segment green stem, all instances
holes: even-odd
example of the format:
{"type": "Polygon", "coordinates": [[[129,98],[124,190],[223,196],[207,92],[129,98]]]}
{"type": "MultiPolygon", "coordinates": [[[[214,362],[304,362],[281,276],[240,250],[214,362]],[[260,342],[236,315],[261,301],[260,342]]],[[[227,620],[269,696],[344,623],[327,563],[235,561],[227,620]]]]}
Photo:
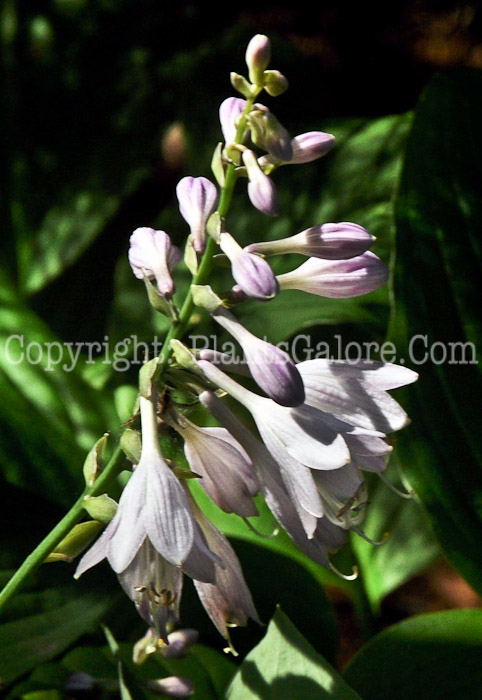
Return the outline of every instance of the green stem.
{"type": "Polygon", "coordinates": [[[84,499],[88,496],[95,496],[100,494],[112,480],[120,472],[125,461],[125,456],[121,448],[117,447],[108,463],[93,485],[86,488],[78,499],[67,513],[24,561],[0,593],[0,610],[7,602],[24,584],[28,576],[40,566],[63,538],[67,535],[82,517],[84,508],[84,499]]]}
{"type": "MultiPolygon", "coordinates": [[[[121,448],[117,447],[110,460],[93,485],[86,489],[63,518],[24,561],[0,593],[0,610],[7,602],[24,584],[29,575],[34,572],[84,515],[84,499],[88,496],[93,496],[101,494],[121,470],[125,460],[125,456],[121,448]]],[[[194,307],[191,290],[190,289],[179,312],[179,320],[171,326],[166,336],[159,358],[159,363],[156,375],[157,380],[161,379],[167,368],[172,352],[170,342],[174,339],[179,339],[186,333],[194,307]]],[[[227,168],[225,184],[221,191],[217,212],[220,217],[225,217],[229,209],[237,177],[235,164],[229,164],[227,168]]],[[[213,238],[209,237],[197,274],[193,277],[193,284],[198,285],[205,284],[209,278],[213,263],[213,256],[216,249],[216,244],[213,238]]],[[[248,100],[237,129],[236,141],[241,144],[245,133],[247,117],[253,106],[255,97],[248,100]]]]}

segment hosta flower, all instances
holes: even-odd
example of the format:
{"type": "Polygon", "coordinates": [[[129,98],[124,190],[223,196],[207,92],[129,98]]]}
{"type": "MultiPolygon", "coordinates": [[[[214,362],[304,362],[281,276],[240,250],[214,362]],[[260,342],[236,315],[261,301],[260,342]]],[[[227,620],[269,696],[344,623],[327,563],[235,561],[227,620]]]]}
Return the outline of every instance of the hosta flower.
{"type": "Polygon", "coordinates": [[[270,216],[276,216],[279,212],[279,204],[275,186],[271,179],[263,172],[253,151],[247,149],[242,152],[242,159],[247,171],[249,180],[248,185],[248,195],[252,204],[260,211],[270,216]]]}
{"type": "Polygon", "coordinates": [[[260,623],[250,592],[245,582],[239,562],[227,539],[204,515],[193,502],[196,517],[207,544],[212,552],[216,554],[225,567],[215,565],[215,579],[213,583],[206,583],[198,580],[194,582],[199,597],[207,613],[222,636],[229,640],[228,627],[235,626],[246,626],[249,617],[259,623],[260,623]]]}
{"type": "Polygon", "coordinates": [[[263,85],[263,74],[268,66],[271,59],[271,47],[270,42],[267,36],[261,34],[257,34],[249,41],[246,51],[245,58],[249,73],[249,80],[256,85],[263,85]]]}
{"type": "Polygon", "coordinates": [[[246,107],[246,100],[241,98],[231,97],[222,102],[219,109],[219,115],[221,127],[226,145],[229,145],[236,141],[237,122],[246,107]]]}
{"type": "Polygon", "coordinates": [[[157,437],[156,417],[153,401],[141,396],[140,401],[143,440],[141,458],[121,496],[117,513],[100,537],[81,559],[76,572],[76,578],[106,557],[143,618],[158,631],[160,637],[165,638],[167,622],[177,619],[179,601],[182,585],[182,568],[188,575],[204,580],[213,580],[215,557],[206,546],[195,521],[184,488],[162,457],[157,437]]]}
{"type": "Polygon", "coordinates": [[[245,247],[244,251],[266,255],[270,255],[291,253],[300,254],[317,258],[333,260],[346,259],[362,255],[373,243],[375,239],[365,228],[353,223],[344,222],[340,223],[329,223],[312,227],[293,236],[278,240],[254,243],[245,247]]]}
{"type": "Polygon", "coordinates": [[[180,262],[182,255],[179,249],[171,243],[168,234],[161,230],[156,230],[146,227],[136,228],[130,238],[129,262],[136,277],[140,279],[156,279],[159,293],[164,296],[170,296],[174,291],[174,285],[171,275],[173,268],[180,262]]]}
{"type": "Polygon", "coordinates": [[[327,133],[316,131],[311,131],[295,136],[291,141],[292,155],[290,160],[281,160],[270,154],[263,156],[260,160],[261,165],[270,163],[274,165],[295,164],[302,164],[311,162],[327,154],[334,144],[335,140],[334,136],[327,133]]]}
{"type": "Polygon", "coordinates": [[[217,200],[217,190],[214,184],[206,178],[202,177],[184,177],[179,182],[176,188],[180,212],[183,217],[190,226],[192,244],[196,252],[202,252],[205,246],[206,232],[206,224],[208,219],[215,209],[217,200]]]}
{"type": "MultiPolygon", "coordinates": [[[[306,403],[322,410],[331,412],[342,420],[358,428],[389,433],[403,428],[408,422],[408,417],[400,405],[387,393],[387,389],[396,388],[416,381],[418,375],[408,368],[388,363],[361,361],[355,363],[316,359],[298,363],[297,367],[303,379],[306,395],[306,403]]],[[[359,442],[358,451],[362,450],[361,443],[363,436],[353,435],[354,450],[359,442]]],[[[374,436],[372,436],[372,450],[376,450],[374,436]]]]}
{"type": "Polygon", "coordinates": [[[302,381],[295,365],[287,353],[273,345],[253,335],[224,307],[220,306],[212,314],[213,318],[238,341],[243,349],[250,372],[256,382],[265,393],[276,402],[285,406],[295,406],[304,402],[304,390],[302,381]]]}
{"type": "Polygon", "coordinates": [[[275,276],[268,263],[264,259],[259,256],[242,249],[241,247],[229,233],[225,232],[220,234],[220,247],[230,260],[233,277],[243,291],[248,297],[260,300],[268,300],[273,298],[279,291],[279,285],[275,276]]]}
{"type": "Polygon", "coordinates": [[[200,484],[213,501],[223,510],[229,513],[233,512],[245,518],[259,514],[252,498],[259,492],[259,484],[250,459],[242,447],[224,428],[214,427],[199,427],[183,416],[172,416],[172,426],[184,437],[184,451],[188,462],[193,472],[201,477],[200,484]]]}
{"type": "Polygon", "coordinates": [[[278,275],[278,281],[282,290],[295,289],[325,297],[338,298],[345,298],[359,296],[376,290],[388,281],[389,271],[386,265],[375,255],[369,251],[363,254],[346,260],[323,260],[316,258],[310,258],[293,271],[278,275]]]}

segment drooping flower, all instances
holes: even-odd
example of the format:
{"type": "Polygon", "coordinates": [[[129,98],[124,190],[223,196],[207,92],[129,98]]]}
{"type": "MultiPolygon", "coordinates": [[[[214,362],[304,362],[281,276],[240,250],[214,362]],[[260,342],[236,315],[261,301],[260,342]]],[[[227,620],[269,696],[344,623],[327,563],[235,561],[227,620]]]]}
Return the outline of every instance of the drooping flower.
{"type": "Polygon", "coordinates": [[[367,251],[361,255],[345,260],[323,260],[311,257],[294,270],[277,276],[281,290],[296,289],[321,296],[333,298],[345,298],[363,295],[376,290],[387,282],[389,275],[388,267],[373,252],[367,251]]]}
{"type": "Polygon", "coordinates": [[[231,97],[224,100],[221,104],[219,110],[219,116],[222,130],[225,142],[228,146],[236,141],[237,122],[246,107],[246,100],[235,97],[231,97]]]}
{"type": "Polygon", "coordinates": [[[302,381],[294,363],[286,352],[250,333],[226,308],[220,306],[212,312],[212,317],[237,340],[243,349],[250,372],[257,384],[274,401],[284,406],[296,406],[304,402],[304,390],[302,381]]]}
{"type": "Polygon", "coordinates": [[[245,251],[267,255],[294,253],[319,258],[331,260],[347,259],[362,255],[373,243],[375,239],[367,230],[356,224],[347,222],[328,223],[312,227],[297,234],[283,239],[278,240],[253,243],[245,247],[245,251]]]}
{"type": "Polygon", "coordinates": [[[180,250],[172,244],[167,233],[147,227],[136,228],[130,238],[129,262],[136,277],[140,279],[156,279],[159,293],[164,296],[170,296],[174,291],[174,284],[170,273],[180,261],[182,257],[180,250]]]}
{"type": "Polygon", "coordinates": [[[259,514],[252,498],[259,492],[259,485],[252,463],[243,448],[224,428],[214,427],[199,427],[184,416],[172,413],[169,417],[172,425],[184,438],[184,452],[192,471],[200,477],[200,484],[215,504],[227,513],[233,512],[244,517],[254,516],[259,514]]]}
{"type": "Polygon", "coordinates": [[[206,232],[206,224],[208,219],[215,209],[217,200],[217,190],[214,184],[206,178],[202,177],[184,177],[179,182],[176,188],[180,212],[183,217],[190,226],[192,244],[196,252],[202,252],[205,246],[206,232]]]}
{"type": "Polygon", "coordinates": [[[276,216],[279,212],[279,204],[275,186],[271,179],[263,172],[253,151],[247,149],[242,152],[242,158],[243,162],[246,167],[249,179],[248,184],[248,195],[252,204],[260,211],[270,216],[276,216]]]}
{"type": "Polygon", "coordinates": [[[268,300],[273,298],[279,291],[279,285],[276,278],[270,266],[264,258],[244,250],[229,233],[225,232],[220,234],[220,247],[230,260],[233,277],[245,294],[251,298],[261,300],[268,300]]]}

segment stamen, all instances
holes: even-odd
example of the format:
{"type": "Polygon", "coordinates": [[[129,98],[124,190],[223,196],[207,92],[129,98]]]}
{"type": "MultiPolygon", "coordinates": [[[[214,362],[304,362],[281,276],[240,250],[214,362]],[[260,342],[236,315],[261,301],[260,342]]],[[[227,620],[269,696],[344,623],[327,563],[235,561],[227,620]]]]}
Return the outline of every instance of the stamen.
{"type": "Polygon", "coordinates": [[[258,536],[264,539],[271,539],[278,535],[279,531],[279,527],[275,527],[272,533],[266,534],[262,533],[252,525],[246,517],[240,516],[250,530],[258,536]]]}
{"type": "Polygon", "coordinates": [[[348,575],[341,572],[333,565],[331,561],[329,561],[329,567],[336,575],[345,580],[349,581],[354,580],[358,578],[359,572],[358,568],[355,564],[352,568],[352,574],[348,575]]]}
{"type": "Polygon", "coordinates": [[[382,541],[376,541],[367,536],[361,529],[356,526],[351,526],[351,530],[353,531],[363,539],[371,544],[375,546],[380,546],[384,544],[387,540],[389,536],[389,533],[384,533],[382,541]]]}
{"type": "Polygon", "coordinates": [[[413,490],[409,491],[401,491],[396,487],[386,478],[384,474],[378,472],[377,474],[379,477],[390,490],[402,498],[406,499],[411,500],[415,497],[415,493],[413,490]]]}

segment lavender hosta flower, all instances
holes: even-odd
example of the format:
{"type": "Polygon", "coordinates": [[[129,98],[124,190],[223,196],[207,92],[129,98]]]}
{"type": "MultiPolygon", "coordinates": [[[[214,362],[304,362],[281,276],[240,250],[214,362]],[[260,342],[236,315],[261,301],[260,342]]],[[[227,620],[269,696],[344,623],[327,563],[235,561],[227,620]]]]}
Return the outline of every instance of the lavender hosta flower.
{"type": "Polygon", "coordinates": [[[228,408],[222,400],[218,398],[214,392],[204,390],[199,397],[201,402],[205,407],[235,438],[244,448],[249,455],[257,472],[263,495],[268,506],[277,520],[300,549],[312,559],[324,566],[329,566],[328,553],[336,550],[346,542],[344,533],[321,516],[313,516],[313,502],[317,513],[322,513],[321,504],[316,485],[309,469],[304,470],[305,487],[304,491],[310,495],[311,503],[306,511],[306,501],[297,497],[296,489],[290,488],[290,473],[274,460],[270,452],[228,408]]]}
{"type": "Polygon", "coordinates": [[[249,73],[249,78],[252,83],[259,86],[263,84],[263,74],[270,62],[271,58],[271,45],[268,37],[261,34],[256,34],[249,42],[246,51],[245,58],[249,73]]]}
{"type": "Polygon", "coordinates": [[[76,578],[106,557],[142,616],[159,631],[159,636],[166,637],[166,624],[177,617],[177,607],[182,585],[181,568],[189,575],[205,581],[212,580],[214,575],[214,563],[218,559],[208,549],[196,523],[184,488],[167,464],[161,454],[158,441],[154,397],[150,399],[140,396],[142,432],[142,447],[141,458],[121,496],[116,514],[99,538],[81,559],[75,573],[76,578]]]}
{"type": "Polygon", "coordinates": [[[346,260],[323,260],[311,257],[293,271],[278,275],[278,280],[281,290],[294,289],[329,298],[347,298],[363,295],[376,290],[388,281],[389,273],[388,268],[381,259],[369,251],[363,254],[346,260]]]}
{"type": "MultiPolygon", "coordinates": [[[[328,411],[344,421],[358,428],[370,431],[381,431],[382,435],[401,429],[408,423],[408,417],[400,405],[387,393],[387,389],[402,386],[416,381],[418,374],[407,368],[387,363],[360,361],[355,364],[347,362],[318,359],[296,364],[304,383],[307,403],[324,411],[328,411]]],[[[381,444],[376,444],[376,436],[371,435],[371,456],[384,455],[381,444]]],[[[358,443],[358,453],[362,449],[363,435],[355,434],[351,436],[355,451],[358,443]]],[[[364,437],[367,444],[369,436],[364,437]]]]}
{"type": "Polygon", "coordinates": [[[301,467],[324,470],[337,469],[350,462],[350,453],[342,434],[349,426],[330,415],[306,404],[292,408],[279,405],[270,399],[259,396],[239,384],[212,364],[203,360],[198,360],[198,366],[208,379],[236,399],[252,414],[263,442],[275,460],[292,474],[301,467]]]}
{"type": "Polygon", "coordinates": [[[253,151],[247,149],[242,152],[242,157],[244,165],[246,166],[249,180],[248,185],[248,195],[252,204],[260,211],[270,216],[277,216],[279,212],[279,204],[275,186],[271,179],[262,170],[253,151]]]}
{"type": "Polygon", "coordinates": [[[215,582],[207,583],[197,580],[193,581],[200,599],[207,613],[223,637],[229,640],[228,627],[235,626],[245,626],[249,618],[261,624],[254,606],[251,595],[243,576],[240,564],[226,537],[211,523],[197,506],[193,504],[195,515],[210,550],[215,553],[224,564],[224,569],[217,565],[215,567],[215,582]]]}
{"type": "Polygon", "coordinates": [[[226,512],[235,513],[244,517],[254,516],[259,514],[252,498],[259,492],[259,484],[250,459],[243,449],[224,428],[212,427],[199,427],[183,416],[175,416],[172,425],[184,437],[184,450],[186,458],[193,472],[201,477],[200,484],[216,505],[226,512]]]}
{"type": "Polygon", "coordinates": [[[324,132],[312,131],[295,136],[291,141],[292,155],[290,160],[282,160],[270,154],[261,157],[260,161],[260,165],[271,164],[276,166],[290,164],[302,164],[314,161],[328,153],[334,145],[335,139],[333,135],[324,132]]]}
{"type": "Polygon", "coordinates": [[[296,406],[302,404],[304,400],[304,392],[303,383],[294,363],[286,352],[252,334],[224,307],[220,306],[212,313],[213,318],[238,341],[243,349],[249,369],[253,378],[261,389],[275,402],[284,406],[296,406]]]}
{"type": "Polygon", "coordinates": [[[279,291],[279,286],[276,277],[268,263],[258,255],[245,251],[241,247],[229,233],[224,232],[220,234],[220,247],[230,260],[233,277],[243,291],[248,297],[260,300],[268,300],[273,298],[279,291]]]}
{"type": "Polygon", "coordinates": [[[236,141],[237,123],[246,106],[246,100],[235,97],[231,97],[224,100],[221,104],[219,110],[219,116],[224,140],[226,145],[230,145],[236,141]]]}
{"type": "Polygon", "coordinates": [[[331,260],[347,259],[362,255],[373,243],[376,239],[367,230],[356,224],[347,222],[329,223],[311,227],[297,234],[283,239],[249,244],[244,250],[248,252],[266,255],[285,254],[295,253],[313,257],[331,260]]]}
{"type": "Polygon", "coordinates": [[[183,257],[180,250],[172,244],[167,233],[147,227],[136,228],[130,238],[130,246],[128,256],[131,267],[136,277],[140,279],[156,279],[159,292],[164,296],[170,296],[174,291],[174,284],[170,273],[183,257]]]}
{"type": "Polygon", "coordinates": [[[208,219],[215,209],[217,200],[217,190],[214,184],[206,178],[202,177],[183,177],[177,185],[176,190],[179,203],[180,212],[183,217],[190,226],[192,242],[195,252],[202,252],[205,246],[206,232],[206,224],[208,219]]]}

